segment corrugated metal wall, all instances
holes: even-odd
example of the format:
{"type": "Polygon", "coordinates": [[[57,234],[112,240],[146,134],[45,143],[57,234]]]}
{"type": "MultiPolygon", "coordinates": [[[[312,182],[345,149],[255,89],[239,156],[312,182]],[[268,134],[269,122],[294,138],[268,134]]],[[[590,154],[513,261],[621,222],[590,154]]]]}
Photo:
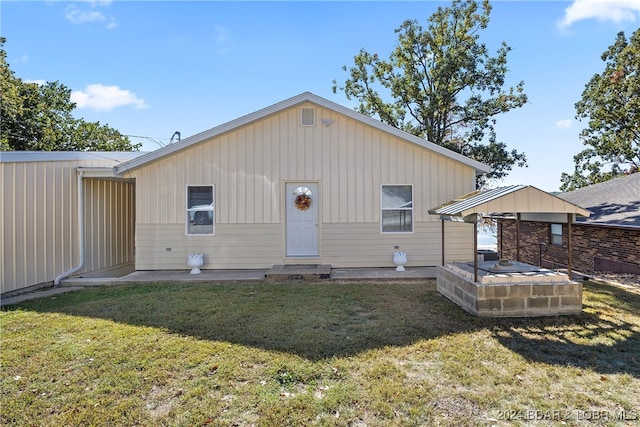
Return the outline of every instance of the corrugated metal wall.
{"type": "MultiPolygon", "coordinates": [[[[0,247],[0,289],[2,294],[51,281],[59,274],[76,266],[79,260],[77,198],[78,193],[76,167],[113,167],[114,161],[97,159],[78,161],[42,161],[0,162],[0,169],[2,209],[0,216],[2,231],[0,247]]],[[[134,214],[134,184],[130,182],[85,179],[85,210],[86,260],[84,272],[101,269],[134,261],[134,214]]]]}
{"type": "Polygon", "coordinates": [[[84,272],[99,270],[127,263],[133,262],[135,250],[134,245],[134,229],[135,225],[134,204],[135,187],[133,183],[106,179],[85,179],[85,201],[84,205],[85,213],[85,265],[84,272]]]}
{"type": "MultiPolygon", "coordinates": [[[[413,251],[413,261],[427,266],[440,263],[440,221],[428,214],[428,209],[475,189],[475,170],[471,167],[312,103],[287,109],[198,145],[178,152],[129,172],[137,184],[136,269],[162,269],[185,268],[187,253],[205,252],[205,268],[263,268],[284,261],[284,204],[281,200],[286,181],[313,181],[319,183],[321,261],[338,266],[376,266],[388,259],[389,266],[394,244],[413,251]],[[416,234],[380,234],[380,188],[381,184],[413,184],[416,234]],[[186,185],[215,185],[216,236],[185,236],[186,185]],[[300,107],[315,107],[316,127],[300,126],[300,107]],[[322,125],[322,119],[328,119],[329,126],[322,125]]],[[[449,259],[472,258],[472,254],[464,255],[458,248],[469,248],[473,231],[461,228],[462,232],[447,234],[452,249],[447,251],[449,259]]]]}

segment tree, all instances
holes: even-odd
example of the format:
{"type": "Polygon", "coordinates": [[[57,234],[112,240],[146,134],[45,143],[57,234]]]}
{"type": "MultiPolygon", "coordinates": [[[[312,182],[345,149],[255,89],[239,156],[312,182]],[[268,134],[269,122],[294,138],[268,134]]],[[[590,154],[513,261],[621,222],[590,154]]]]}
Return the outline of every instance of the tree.
{"type": "Polygon", "coordinates": [[[71,116],[76,104],[70,101],[71,91],[59,82],[48,82],[44,84],[29,83],[17,78],[7,64],[5,51],[3,47],[6,40],[0,36],[0,88],[2,95],[0,102],[0,111],[2,119],[0,123],[0,151],[16,150],[27,151],[39,150],[44,151],[131,151],[139,149],[142,144],[131,144],[128,138],[116,130],[98,122],[88,122],[71,116]]]}
{"type": "Polygon", "coordinates": [[[587,148],[574,156],[575,168],[573,174],[563,173],[561,177],[561,191],[568,191],[611,179],[625,174],[637,172],[640,167],[640,28],[632,34],[628,42],[623,31],[618,33],[614,44],[603,53],[601,58],[605,63],[605,70],[600,74],[595,74],[585,86],[581,100],[575,104],[577,120],[588,119],[588,126],[580,132],[580,137],[587,148]]]}
{"type": "Polygon", "coordinates": [[[526,166],[526,156],[514,150],[509,151],[504,143],[496,141],[495,115],[523,106],[527,100],[522,82],[504,91],[509,48],[504,41],[495,56],[491,56],[485,44],[480,42],[478,33],[488,25],[491,8],[488,0],[482,1],[482,11],[477,1],[453,0],[451,7],[439,8],[428,20],[429,24],[426,31],[414,20],[407,20],[395,31],[398,35],[398,43],[388,60],[383,60],[376,53],[372,54],[363,49],[354,58],[355,65],[351,68],[343,67],[351,76],[339,87],[334,79],[333,91],[342,90],[348,99],[358,99],[357,111],[400,129],[492,166],[494,170],[477,184],[482,185],[488,179],[505,177],[514,165],[526,166]]]}

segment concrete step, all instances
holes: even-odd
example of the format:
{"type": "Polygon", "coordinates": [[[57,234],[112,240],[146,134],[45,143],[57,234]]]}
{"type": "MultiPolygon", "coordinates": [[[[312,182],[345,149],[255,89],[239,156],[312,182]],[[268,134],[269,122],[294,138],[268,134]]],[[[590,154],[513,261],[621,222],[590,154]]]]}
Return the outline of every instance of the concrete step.
{"type": "Polygon", "coordinates": [[[306,264],[302,265],[274,265],[265,275],[266,280],[271,281],[297,280],[314,281],[325,279],[329,279],[331,276],[331,265],[327,264],[314,264],[310,265],[306,264]]]}

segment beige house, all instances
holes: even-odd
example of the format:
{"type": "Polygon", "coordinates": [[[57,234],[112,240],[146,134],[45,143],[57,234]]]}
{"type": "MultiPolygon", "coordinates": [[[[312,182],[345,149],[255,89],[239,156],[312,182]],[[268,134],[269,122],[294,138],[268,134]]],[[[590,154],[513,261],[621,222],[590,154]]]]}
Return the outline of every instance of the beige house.
{"type": "MultiPolygon", "coordinates": [[[[304,93],[117,166],[115,175],[136,180],[135,266],[137,270],[185,269],[188,254],[204,253],[204,269],[237,269],[268,268],[276,264],[330,264],[334,267],[375,267],[392,266],[393,251],[407,251],[410,266],[436,265],[440,260],[441,228],[437,217],[428,215],[429,208],[475,189],[476,176],[491,171],[488,166],[401,131],[310,93],[304,93]]],[[[454,259],[470,257],[473,237],[468,228],[447,224],[447,254],[454,259]]]]}
{"type": "MultiPolygon", "coordinates": [[[[189,254],[204,254],[204,269],[263,269],[278,264],[330,264],[334,267],[393,267],[393,252],[404,251],[408,257],[407,267],[440,265],[442,233],[439,217],[428,214],[429,208],[475,190],[476,177],[492,170],[487,166],[310,93],[305,93],[144,155],[129,152],[130,159],[103,164],[70,164],[59,183],[40,177],[41,172],[8,172],[9,163],[3,159],[3,200],[18,199],[14,212],[2,217],[5,236],[3,250],[2,292],[20,287],[54,280],[78,263],[79,254],[76,241],[82,240],[85,250],[85,265],[79,272],[108,268],[119,263],[135,262],[135,270],[186,269],[189,254]],[[32,212],[24,224],[18,213],[41,201],[22,201],[20,192],[38,185],[31,180],[40,182],[55,208],[36,206],[37,212],[53,212],[54,218],[32,212]],[[85,222],[83,238],[74,234],[78,199],[73,189],[78,186],[86,189],[81,209],[85,222]],[[49,233],[44,241],[30,233],[39,227],[49,233]],[[61,203],[53,193],[67,188],[68,197],[61,203]],[[34,251],[39,254],[25,265],[20,264],[34,251]],[[68,222],[58,226],[58,221],[68,216],[68,222]]],[[[449,260],[468,259],[473,255],[473,234],[464,224],[446,223],[446,253],[449,260]]],[[[49,166],[33,165],[37,171],[49,166]]]]}

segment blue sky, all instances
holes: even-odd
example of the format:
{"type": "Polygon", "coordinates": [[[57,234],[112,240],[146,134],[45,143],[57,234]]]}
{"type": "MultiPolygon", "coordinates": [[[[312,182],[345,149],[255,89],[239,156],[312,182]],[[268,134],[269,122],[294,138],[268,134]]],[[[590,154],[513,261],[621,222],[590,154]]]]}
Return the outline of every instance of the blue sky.
{"type": "MultiPolygon", "coordinates": [[[[4,1],[0,5],[0,34],[6,38],[7,61],[17,77],[30,81],[59,81],[72,90],[72,99],[78,104],[74,115],[116,128],[149,151],[168,143],[175,131],[180,131],[182,139],[307,91],[349,107],[356,106],[341,93],[331,93],[332,81],[344,82],[348,74],[340,67],[350,66],[361,47],[387,58],[397,39],[394,31],[405,19],[416,19],[426,27],[428,17],[439,7],[450,2],[424,1],[399,2],[365,1],[290,2],[150,1],[4,1]]],[[[629,37],[640,25],[640,0],[577,0],[573,1],[495,1],[488,29],[480,37],[494,53],[503,40],[513,49],[509,56],[508,85],[524,80],[529,102],[525,107],[498,117],[498,139],[527,154],[529,167],[515,170],[498,185],[529,184],[547,191],[558,191],[561,173],[573,171],[573,156],[584,148],[577,135],[586,123],[576,122],[574,107],[590,77],[605,67],[600,57],[621,30],[629,37]]]]}

